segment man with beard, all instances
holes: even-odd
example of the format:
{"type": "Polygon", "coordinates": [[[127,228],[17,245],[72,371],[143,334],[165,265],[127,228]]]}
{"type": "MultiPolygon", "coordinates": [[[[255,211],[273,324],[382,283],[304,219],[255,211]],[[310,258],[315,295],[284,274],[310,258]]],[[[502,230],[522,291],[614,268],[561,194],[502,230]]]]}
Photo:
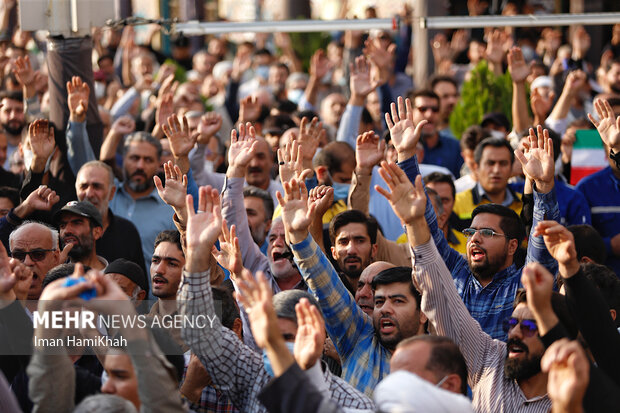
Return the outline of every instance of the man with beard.
{"type": "Polygon", "coordinates": [[[120,258],[126,258],[140,266],[145,282],[148,286],[146,275],[145,266],[140,237],[136,228],[129,220],[115,215],[108,206],[116,191],[113,172],[110,166],[100,161],[90,161],[83,165],[78,171],[75,184],[75,188],[78,200],[91,202],[102,216],[103,235],[96,241],[96,247],[99,254],[110,262],[120,258]]]}
{"type": "Polygon", "coordinates": [[[265,242],[271,226],[274,209],[273,201],[269,193],[259,188],[252,186],[246,186],[243,190],[244,203],[251,235],[253,240],[260,248],[261,252],[267,253],[268,242],[265,242]]]}
{"type": "MultiPolygon", "coordinates": [[[[477,320],[484,331],[494,338],[505,340],[507,336],[502,327],[503,320],[510,316],[516,292],[520,285],[520,270],[513,262],[514,255],[524,236],[523,224],[516,213],[508,207],[495,204],[480,205],[473,211],[471,227],[463,231],[468,238],[467,247],[467,259],[449,246],[437,223],[437,218],[430,202],[426,206],[425,215],[436,245],[451,274],[460,296],[473,317],[477,320]]],[[[530,149],[525,154],[518,149],[516,153],[524,171],[534,183],[534,200],[533,227],[544,218],[558,220],[560,215],[554,189],[554,168],[552,142],[539,126],[538,137],[530,130],[530,149]]],[[[405,104],[400,105],[395,121],[388,122],[393,141],[398,154],[398,165],[384,164],[382,176],[388,184],[411,185],[420,174],[415,152],[424,120],[415,126],[405,112],[405,104]]],[[[531,233],[529,238],[526,262],[537,261],[554,273],[557,263],[548,253],[541,238],[531,233]]],[[[377,189],[387,197],[388,192],[382,188],[377,189]]]]}
{"type": "Polygon", "coordinates": [[[131,221],[137,227],[142,243],[142,250],[147,268],[150,264],[154,243],[157,236],[162,230],[175,229],[172,218],[173,212],[172,208],[161,199],[153,182],[153,177],[157,171],[162,150],[160,142],[148,133],[142,132],[135,132],[126,138],[124,145],[123,170],[124,182],[116,184],[117,188],[115,196],[110,202],[109,207],[121,216],[131,221]]]}
{"type": "Polygon", "coordinates": [[[424,119],[428,122],[422,127],[422,142],[424,149],[424,162],[428,164],[442,166],[450,170],[455,177],[460,177],[460,169],[464,161],[460,153],[460,146],[458,141],[443,131],[438,131],[440,107],[441,100],[437,94],[430,90],[420,90],[413,93],[411,99],[413,106],[413,122],[415,126],[424,119]]]}
{"type": "Polygon", "coordinates": [[[8,160],[12,154],[18,147],[21,140],[21,134],[22,130],[25,125],[25,120],[23,99],[23,95],[21,91],[5,91],[0,94],[0,124],[4,130],[8,141],[6,157],[3,166],[5,170],[9,170],[9,165],[8,160]]]}
{"type": "Polygon", "coordinates": [[[355,303],[352,296],[341,281],[336,271],[308,231],[317,201],[309,208],[307,201],[307,193],[304,184],[294,179],[284,183],[285,197],[279,196],[286,236],[304,280],[319,302],[326,321],[327,332],[332,340],[342,361],[342,377],[359,390],[370,395],[374,388],[385,375],[389,374],[389,360],[398,343],[404,338],[423,333],[426,318],[420,310],[421,296],[411,282],[411,269],[407,267],[389,268],[377,274],[372,281],[372,287],[374,294],[374,309],[371,317],[364,313],[355,303]]]}
{"type": "Polygon", "coordinates": [[[603,85],[606,93],[609,93],[615,95],[620,95],[620,57],[616,57],[607,65],[604,78],[605,81],[603,85]]]}
{"type": "Polygon", "coordinates": [[[449,137],[454,137],[450,129],[449,123],[449,119],[452,112],[459,99],[459,92],[457,83],[452,76],[440,75],[434,77],[430,81],[431,90],[436,93],[440,100],[439,121],[437,127],[440,132],[446,133],[449,137]]]}
{"type": "Polygon", "coordinates": [[[60,236],[60,240],[63,247],[68,244],[74,244],[69,253],[70,260],[75,263],[79,262],[86,266],[99,270],[103,270],[108,264],[106,259],[97,255],[95,243],[103,235],[102,220],[101,215],[94,205],[87,201],[78,202],[72,201],[68,203],[55,214],[55,220],[59,228],[60,236]]]}
{"type": "Polygon", "coordinates": [[[553,330],[562,329],[558,321],[576,336],[576,328],[571,320],[564,300],[560,297],[551,298],[553,279],[550,275],[542,286],[540,271],[545,271],[541,264],[531,263],[523,270],[523,279],[528,288],[527,296],[521,291],[514,303],[514,309],[504,325],[509,338],[507,343],[492,339],[471,316],[458,294],[449,271],[436,247],[425,214],[428,204],[421,177],[417,177],[415,188],[407,179],[405,174],[394,164],[385,166],[393,179],[389,179],[391,192],[385,194],[397,214],[405,223],[409,241],[413,251],[413,280],[423,295],[422,309],[436,329],[439,335],[445,335],[457,343],[466,361],[468,372],[468,381],[473,393],[473,406],[475,411],[548,412],[551,406],[547,393],[547,375],[541,372],[540,361],[544,351],[544,341],[548,344],[555,338],[553,330]]]}

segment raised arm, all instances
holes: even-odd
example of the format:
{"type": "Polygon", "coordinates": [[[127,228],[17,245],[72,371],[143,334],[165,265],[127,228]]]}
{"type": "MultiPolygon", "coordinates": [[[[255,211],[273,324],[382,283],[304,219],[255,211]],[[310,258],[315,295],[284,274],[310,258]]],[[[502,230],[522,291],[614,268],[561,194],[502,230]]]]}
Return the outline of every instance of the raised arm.
{"type": "Polygon", "coordinates": [[[598,288],[587,278],[580,268],[575,247],[573,234],[563,226],[554,221],[544,221],[539,223],[536,229],[542,236],[550,253],[558,262],[560,276],[563,278],[566,291],[567,304],[575,316],[575,320],[599,367],[609,375],[616,383],[620,383],[620,355],[612,350],[620,347],[620,336],[612,319],[606,302],[598,288]]]}
{"type": "MultiPolygon", "coordinates": [[[[520,149],[515,150],[515,156],[521,163],[524,174],[533,182],[534,206],[532,228],[536,228],[538,222],[549,219],[560,221],[560,214],[554,187],[554,166],[552,141],[549,137],[548,131],[539,125],[535,134],[533,129],[530,129],[529,140],[529,147],[523,153],[520,149]]],[[[541,236],[533,230],[529,235],[529,239],[526,262],[537,261],[555,275],[557,268],[557,263],[549,253],[541,236]]]]}
{"type": "MultiPolygon", "coordinates": [[[[246,410],[252,389],[261,374],[265,374],[260,356],[242,344],[234,332],[222,326],[220,319],[215,317],[211,325],[201,328],[189,326],[181,330],[182,337],[203,364],[216,385],[224,391],[239,410],[246,410]],[[240,371],[246,372],[240,375],[240,371]]],[[[187,195],[186,206],[188,215],[186,264],[181,285],[177,297],[179,314],[192,317],[216,315],[211,289],[209,285],[210,275],[211,250],[221,231],[222,221],[218,191],[209,187],[200,187],[198,212],[195,212],[191,195],[187,195]]]]}
{"type": "Polygon", "coordinates": [[[352,351],[359,336],[363,334],[372,334],[373,328],[371,319],[358,307],[353,298],[341,281],[337,273],[325,255],[310,236],[308,230],[316,207],[314,203],[308,205],[308,196],[304,183],[292,178],[291,182],[283,182],[285,196],[277,192],[278,200],[282,208],[282,216],[287,238],[293,252],[296,264],[309,288],[318,300],[326,320],[326,328],[336,347],[341,357],[347,357],[352,351]],[[355,324],[355,328],[350,327],[355,324]]]}
{"type": "Polygon", "coordinates": [[[377,165],[384,159],[385,141],[371,131],[360,135],[357,137],[355,149],[356,165],[352,181],[348,199],[348,205],[349,209],[356,209],[368,214],[370,197],[370,185],[373,168],[377,165]]]}
{"type": "Polygon", "coordinates": [[[75,76],[66,84],[67,92],[67,101],[70,113],[66,136],[67,146],[67,156],[69,164],[75,176],[83,164],[96,159],[89,140],[86,128],[86,118],[90,89],[87,83],[83,82],[80,77],[75,76]]]}
{"type": "Polygon", "coordinates": [[[513,128],[517,133],[525,132],[532,123],[528,112],[526,91],[525,84],[525,80],[529,73],[529,69],[526,63],[520,48],[514,47],[509,50],[507,57],[508,67],[512,81],[512,106],[513,128]]]}

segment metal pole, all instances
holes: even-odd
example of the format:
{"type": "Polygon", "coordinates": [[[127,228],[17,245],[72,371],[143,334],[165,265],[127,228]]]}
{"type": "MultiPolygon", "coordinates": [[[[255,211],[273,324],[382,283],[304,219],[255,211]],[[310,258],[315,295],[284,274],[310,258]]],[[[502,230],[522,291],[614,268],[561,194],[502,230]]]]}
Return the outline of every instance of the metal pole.
{"type": "Polygon", "coordinates": [[[246,22],[205,22],[191,21],[184,23],[177,23],[173,26],[175,31],[180,32],[187,36],[209,34],[214,34],[238,32],[272,33],[275,32],[325,32],[337,30],[368,30],[373,29],[394,30],[398,28],[398,21],[395,19],[367,19],[361,20],[347,19],[325,21],[317,20],[294,20],[272,21],[246,22]]]}
{"type": "Polygon", "coordinates": [[[504,16],[466,16],[432,17],[420,18],[419,22],[421,27],[429,29],[476,28],[491,27],[531,27],[554,26],[564,26],[576,24],[587,25],[600,25],[620,23],[620,13],[615,13],[590,13],[568,14],[530,15],[504,16]]]}
{"type": "MultiPolygon", "coordinates": [[[[413,25],[412,35],[413,37],[413,50],[415,54],[413,58],[413,75],[414,85],[418,88],[422,85],[426,84],[429,74],[429,67],[428,63],[429,57],[429,50],[428,29],[420,25],[413,25]]],[[[414,0],[413,9],[418,16],[425,16],[423,18],[428,15],[428,9],[427,0],[414,0]]]]}

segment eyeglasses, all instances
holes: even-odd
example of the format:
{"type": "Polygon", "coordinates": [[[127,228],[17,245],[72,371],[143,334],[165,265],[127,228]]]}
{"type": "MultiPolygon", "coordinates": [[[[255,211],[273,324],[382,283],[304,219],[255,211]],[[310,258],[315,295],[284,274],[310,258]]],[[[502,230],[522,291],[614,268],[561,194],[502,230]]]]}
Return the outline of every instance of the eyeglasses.
{"type": "Polygon", "coordinates": [[[11,254],[12,257],[22,262],[26,261],[25,260],[27,255],[29,255],[32,261],[36,262],[40,262],[46,258],[48,252],[57,251],[54,249],[35,249],[30,251],[12,251],[11,254]]]}
{"type": "Polygon", "coordinates": [[[429,110],[430,110],[434,113],[440,112],[439,111],[439,107],[435,106],[420,106],[415,108],[417,109],[417,110],[423,113],[429,110]]]}
{"type": "Polygon", "coordinates": [[[494,236],[502,236],[508,238],[505,234],[498,233],[493,230],[489,228],[483,228],[479,229],[473,228],[467,228],[461,231],[467,238],[471,238],[476,232],[479,232],[483,238],[490,238],[494,236]]]}
{"type": "Polygon", "coordinates": [[[503,329],[506,334],[511,330],[518,325],[520,325],[521,332],[524,336],[528,337],[532,337],[536,334],[538,330],[536,322],[533,320],[528,319],[520,320],[514,317],[511,317],[503,321],[503,329]]]}

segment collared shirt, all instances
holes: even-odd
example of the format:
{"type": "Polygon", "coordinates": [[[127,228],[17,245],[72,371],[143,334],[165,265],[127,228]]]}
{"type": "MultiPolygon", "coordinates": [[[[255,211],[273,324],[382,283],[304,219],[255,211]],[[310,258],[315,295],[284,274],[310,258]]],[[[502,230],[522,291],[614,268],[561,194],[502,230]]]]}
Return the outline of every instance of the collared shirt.
{"type": "MultiPolygon", "coordinates": [[[[182,337],[205,367],[215,385],[226,394],[240,412],[267,412],[259,402],[258,395],[270,378],[264,367],[261,355],[244,345],[234,332],[224,327],[216,316],[212,324],[200,329],[197,324],[191,324],[182,330],[182,337]]],[[[179,315],[191,317],[216,314],[210,284],[210,271],[199,273],[189,273],[184,271],[181,285],[177,295],[177,301],[179,305],[179,315]]],[[[374,405],[370,399],[341,379],[333,375],[327,369],[322,373],[333,401],[343,408],[372,409],[374,405]]]]}
{"type": "MultiPolygon", "coordinates": [[[[478,195],[479,199],[485,199],[491,203],[493,202],[485,190],[479,182],[477,182],[474,187],[473,191],[478,195]]],[[[505,196],[504,200],[500,205],[508,207],[515,201],[515,197],[509,187],[507,185],[505,192],[505,196]]],[[[479,203],[480,201],[476,202],[474,203],[479,203]]]]}
{"type": "MultiPolygon", "coordinates": [[[[442,231],[438,227],[435,213],[430,202],[426,203],[425,217],[436,245],[447,266],[450,271],[458,292],[473,318],[478,321],[483,330],[493,338],[506,341],[507,336],[502,327],[504,320],[511,316],[517,289],[521,287],[520,281],[522,268],[517,268],[514,264],[494,275],[492,282],[483,287],[470,269],[467,259],[449,246],[442,231]]],[[[533,229],[541,220],[559,220],[559,210],[554,190],[546,194],[541,194],[534,191],[534,204],[533,229]]],[[[536,261],[546,267],[552,274],[556,273],[557,263],[550,255],[547,250],[542,237],[535,237],[530,233],[527,252],[526,262],[536,261]]],[[[417,160],[415,156],[399,164],[413,183],[419,173],[417,166],[417,160]]]]}
{"type": "Polygon", "coordinates": [[[172,218],[174,213],[173,209],[160,198],[155,187],[148,195],[135,200],[128,192],[122,182],[115,180],[117,190],[114,197],[110,202],[110,208],[114,210],[116,214],[131,221],[137,229],[140,235],[145,264],[145,268],[150,268],[150,263],[152,255],[154,251],[154,243],[157,236],[162,230],[176,230],[172,218]]]}
{"type": "Polygon", "coordinates": [[[296,262],[309,289],[318,300],[325,319],[326,329],[335,346],[342,361],[342,377],[353,386],[367,394],[371,395],[374,388],[390,370],[389,362],[391,354],[379,341],[374,329],[372,319],[362,311],[342,282],[337,273],[325,255],[309,234],[306,239],[300,243],[291,245],[296,262]]]}
{"type": "MultiPolygon", "coordinates": [[[[473,210],[479,205],[493,203],[480,183],[476,183],[474,187],[467,191],[456,193],[453,211],[458,217],[461,222],[459,223],[466,227],[471,223],[471,218],[473,210]]],[[[523,205],[519,195],[513,191],[508,185],[506,191],[505,198],[501,205],[505,206],[520,214],[523,205]]]]}
{"type": "Polygon", "coordinates": [[[505,342],[492,339],[470,315],[452,284],[449,272],[432,239],[428,242],[413,248],[414,264],[413,277],[422,294],[422,310],[437,329],[437,333],[451,338],[459,347],[466,361],[468,374],[468,383],[472,389],[474,410],[478,412],[505,412],[544,413],[550,411],[551,401],[546,394],[528,399],[524,395],[516,380],[505,378],[504,367],[507,351],[505,342]]]}
{"type": "Polygon", "coordinates": [[[616,257],[611,247],[611,239],[615,236],[620,233],[620,181],[614,174],[611,167],[607,167],[581,180],[577,185],[576,189],[583,193],[589,205],[591,213],[593,227],[601,234],[605,243],[607,251],[607,261],[604,263],[609,266],[620,276],[620,258],[616,257]]]}

